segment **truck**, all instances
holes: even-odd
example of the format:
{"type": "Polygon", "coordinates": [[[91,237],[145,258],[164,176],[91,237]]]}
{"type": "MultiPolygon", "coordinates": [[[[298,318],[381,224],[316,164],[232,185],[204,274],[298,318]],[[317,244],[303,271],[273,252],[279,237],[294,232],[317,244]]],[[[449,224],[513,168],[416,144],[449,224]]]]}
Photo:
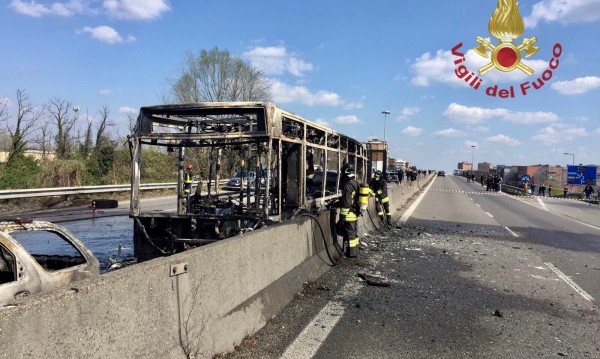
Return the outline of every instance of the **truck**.
{"type": "Polygon", "coordinates": [[[65,228],[49,222],[18,218],[14,219],[0,220],[0,308],[18,304],[19,302],[32,295],[71,285],[75,282],[85,279],[92,278],[100,275],[100,268],[99,261],[85,245],[65,228]]]}

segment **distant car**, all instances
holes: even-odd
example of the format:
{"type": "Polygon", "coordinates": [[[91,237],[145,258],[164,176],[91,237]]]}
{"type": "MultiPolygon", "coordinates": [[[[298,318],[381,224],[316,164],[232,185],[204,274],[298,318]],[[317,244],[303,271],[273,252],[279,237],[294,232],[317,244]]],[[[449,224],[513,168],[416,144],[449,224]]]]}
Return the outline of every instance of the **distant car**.
{"type": "Polygon", "coordinates": [[[399,181],[398,174],[395,172],[390,172],[386,173],[386,175],[385,180],[389,183],[393,182],[397,184],[399,181]]]}
{"type": "Polygon", "coordinates": [[[244,189],[250,186],[250,188],[254,188],[256,179],[256,172],[252,171],[247,172],[238,172],[232,177],[230,179],[226,185],[226,189],[233,190],[239,190],[240,188],[244,189]]]}
{"type": "Polygon", "coordinates": [[[446,175],[445,171],[438,171],[437,176],[440,177],[445,177],[446,175]]]}

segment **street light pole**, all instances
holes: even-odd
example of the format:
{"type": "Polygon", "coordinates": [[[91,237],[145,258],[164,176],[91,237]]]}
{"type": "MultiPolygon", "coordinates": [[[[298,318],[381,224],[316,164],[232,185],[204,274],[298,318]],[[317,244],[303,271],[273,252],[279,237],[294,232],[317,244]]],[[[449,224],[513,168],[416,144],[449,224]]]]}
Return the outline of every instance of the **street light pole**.
{"type": "Polygon", "coordinates": [[[572,165],[574,166],[575,163],[574,158],[575,154],[573,153],[565,153],[567,152],[563,153],[563,155],[571,155],[572,157],[572,165]]]}
{"type": "MultiPolygon", "coordinates": [[[[565,155],[571,155],[572,157],[572,163],[573,167],[575,165],[575,161],[574,158],[575,154],[573,153],[566,153],[566,152],[562,154],[565,155]]],[[[566,173],[565,186],[568,182],[568,163],[567,165],[567,171],[566,173]]],[[[572,187],[571,185],[571,191],[572,189],[573,185],[572,187]]]]}
{"type": "Polygon", "coordinates": [[[472,168],[471,173],[475,172],[474,171],[474,151],[476,147],[476,145],[472,145],[470,146],[472,149],[472,168]]]}
{"type": "Polygon", "coordinates": [[[388,115],[392,112],[385,110],[381,113],[384,114],[384,143],[386,143],[386,131],[387,115],[388,115]]]}

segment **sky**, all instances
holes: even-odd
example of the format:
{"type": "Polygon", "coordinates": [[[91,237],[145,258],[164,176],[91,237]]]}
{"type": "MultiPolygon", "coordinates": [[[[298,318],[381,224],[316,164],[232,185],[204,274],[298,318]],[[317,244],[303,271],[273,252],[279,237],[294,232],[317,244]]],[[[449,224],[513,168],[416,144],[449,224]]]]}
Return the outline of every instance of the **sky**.
{"type": "Polygon", "coordinates": [[[502,43],[489,32],[488,24],[499,3],[495,0],[430,1],[424,2],[391,0],[217,1],[195,0],[75,0],[59,1],[1,0],[0,5],[0,33],[3,48],[0,54],[0,101],[14,112],[17,89],[25,90],[32,102],[40,105],[55,97],[67,100],[94,121],[103,105],[110,109],[115,135],[127,135],[127,113],[137,113],[142,106],[161,104],[188,51],[197,54],[204,48],[225,50],[262,70],[272,85],[273,101],[280,107],[364,142],[374,138],[387,140],[392,157],[410,162],[420,168],[451,171],[461,161],[510,165],[565,165],[571,162],[600,165],[600,0],[523,0],[518,3],[518,14],[525,24],[523,32],[506,41],[519,47],[520,63],[511,71],[500,71],[489,56],[502,43]],[[476,38],[488,39],[487,59],[473,50],[480,45],[476,38]],[[482,74],[477,70],[490,64],[492,69],[482,74]],[[520,46],[525,39],[533,39],[529,46],[520,46]],[[525,59],[526,49],[534,53],[525,59]]]}

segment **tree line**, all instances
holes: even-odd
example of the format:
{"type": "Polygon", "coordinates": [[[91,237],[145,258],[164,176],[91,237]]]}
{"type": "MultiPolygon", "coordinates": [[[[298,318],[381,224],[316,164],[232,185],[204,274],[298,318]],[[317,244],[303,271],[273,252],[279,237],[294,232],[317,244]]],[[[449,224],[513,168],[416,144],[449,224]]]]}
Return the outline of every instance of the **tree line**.
{"type": "MultiPolygon", "coordinates": [[[[0,164],[0,189],[20,189],[40,187],[62,187],[128,183],[130,171],[130,153],[126,137],[116,135],[114,131],[115,124],[109,107],[105,105],[96,110],[93,121],[87,116],[82,127],[83,116],[70,100],[54,96],[42,105],[33,103],[25,89],[16,89],[16,108],[10,109],[7,98],[0,97],[0,149],[8,153],[5,163],[0,164]],[[37,150],[39,160],[27,155],[27,150],[37,150]]],[[[261,71],[226,51],[214,48],[210,50],[202,50],[197,54],[189,52],[185,56],[176,78],[170,82],[163,103],[173,103],[225,101],[269,101],[271,97],[270,84],[261,71]]],[[[143,154],[144,166],[141,182],[172,182],[176,177],[177,164],[171,152],[149,149],[143,154]]],[[[132,132],[135,125],[135,114],[128,113],[128,130],[132,132]]],[[[198,162],[203,163],[208,155],[205,151],[198,151],[199,157],[198,162]]],[[[200,167],[198,173],[201,177],[208,169],[200,167]]]]}

